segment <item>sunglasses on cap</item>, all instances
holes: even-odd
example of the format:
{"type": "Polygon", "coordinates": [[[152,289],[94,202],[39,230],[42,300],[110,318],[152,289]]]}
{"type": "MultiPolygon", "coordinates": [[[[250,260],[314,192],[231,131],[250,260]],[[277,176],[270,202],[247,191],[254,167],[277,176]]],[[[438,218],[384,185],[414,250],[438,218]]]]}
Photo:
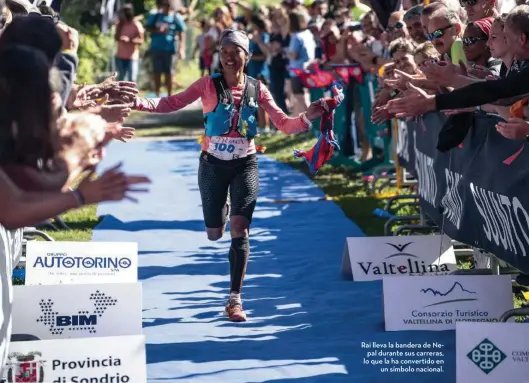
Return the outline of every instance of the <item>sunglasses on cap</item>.
{"type": "Polygon", "coordinates": [[[450,29],[453,25],[448,25],[448,26],[436,30],[430,33],[426,34],[426,37],[428,41],[432,41],[437,38],[440,38],[444,36],[446,30],[450,29]]]}
{"type": "Polygon", "coordinates": [[[404,23],[400,21],[399,21],[394,25],[392,26],[388,25],[386,29],[388,33],[389,32],[393,32],[395,30],[399,30],[403,28],[404,27],[404,23]]]}
{"type": "Polygon", "coordinates": [[[464,37],[463,36],[462,41],[465,46],[469,46],[474,44],[478,42],[479,41],[486,41],[489,39],[485,37],[464,37]]]}
{"type": "Polygon", "coordinates": [[[460,4],[462,7],[469,6],[474,6],[477,2],[477,0],[460,0],[460,4]]]}

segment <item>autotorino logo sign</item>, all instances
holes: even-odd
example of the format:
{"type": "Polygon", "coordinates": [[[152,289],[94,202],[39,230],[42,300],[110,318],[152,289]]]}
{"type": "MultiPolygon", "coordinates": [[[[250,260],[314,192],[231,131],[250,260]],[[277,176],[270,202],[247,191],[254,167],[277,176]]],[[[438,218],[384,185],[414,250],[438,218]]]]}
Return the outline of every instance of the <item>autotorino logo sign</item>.
{"type": "Polygon", "coordinates": [[[60,313],[54,310],[54,301],[50,299],[46,300],[42,299],[39,303],[41,314],[36,320],[37,323],[41,323],[47,327],[52,335],[61,335],[66,331],[86,331],[91,334],[95,334],[97,330],[98,321],[111,306],[115,306],[118,301],[102,292],[98,290],[89,295],[93,304],[93,308],[78,311],[74,313],[60,313]]]}
{"type": "Polygon", "coordinates": [[[116,272],[122,269],[128,269],[132,263],[131,259],[127,257],[113,257],[97,256],[93,257],[89,256],[71,256],[66,253],[47,253],[46,256],[38,256],[35,260],[33,266],[35,268],[73,269],[71,268],[84,269],[107,269],[116,272]]]}
{"type": "Polygon", "coordinates": [[[412,310],[411,314],[412,318],[408,318],[404,319],[404,323],[410,325],[421,325],[426,324],[431,325],[440,324],[453,324],[456,322],[496,322],[498,318],[490,317],[488,311],[476,309],[465,309],[459,304],[469,304],[467,302],[478,301],[478,295],[475,291],[465,288],[463,284],[456,281],[448,289],[436,289],[431,287],[420,289],[420,293],[427,298],[428,303],[424,305],[421,309],[412,310]]]}
{"type": "Polygon", "coordinates": [[[41,359],[42,355],[39,351],[35,351],[26,354],[15,352],[8,354],[8,358],[6,366],[7,368],[7,383],[43,383],[45,378],[44,373],[44,365],[45,361],[41,359]]]}
{"type": "Polygon", "coordinates": [[[447,264],[430,264],[421,259],[421,257],[413,252],[414,242],[408,242],[403,244],[387,243],[384,244],[388,246],[389,254],[384,258],[385,260],[377,264],[373,262],[358,262],[358,264],[365,275],[398,275],[405,274],[414,275],[435,274],[451,272],[447,264]]]}

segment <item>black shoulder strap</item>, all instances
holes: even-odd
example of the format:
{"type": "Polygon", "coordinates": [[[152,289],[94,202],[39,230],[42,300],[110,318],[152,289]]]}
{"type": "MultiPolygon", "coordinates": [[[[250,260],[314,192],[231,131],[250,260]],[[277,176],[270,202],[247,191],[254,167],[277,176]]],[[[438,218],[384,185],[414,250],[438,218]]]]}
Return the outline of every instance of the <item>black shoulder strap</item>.
{"type": "Polygon", "coordinates": [[[233,102],[233,97],[229,89],[228,88],[224,78],[222,75],[212,75],[211,77],[215,86],[218,98],[222,103],[228,104],[232,104],[233,102]]]}
{"type": "Polygon", "coordinates": [[[247,83],[245,95],[245,99],[244,100],[247,105],[252,103],[256,106],[258,105],[258,101],[260,90],[260,85],[259,81],[253,78],[248,76],[247,79],[247,83]]]}

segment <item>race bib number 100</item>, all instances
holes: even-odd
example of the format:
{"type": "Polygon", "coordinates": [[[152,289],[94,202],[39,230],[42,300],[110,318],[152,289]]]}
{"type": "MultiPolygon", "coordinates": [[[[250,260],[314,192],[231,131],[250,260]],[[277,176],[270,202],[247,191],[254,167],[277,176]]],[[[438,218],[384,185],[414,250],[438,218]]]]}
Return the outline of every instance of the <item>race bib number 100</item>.
{"type": "Polygon", "coordinates": [[[212,137],[208,148],[208,152],[215,157],[224,160],[231,160],[246,157],[248,152],[249,144],[249,140],[244,138],[232,137],[212,137]]]}

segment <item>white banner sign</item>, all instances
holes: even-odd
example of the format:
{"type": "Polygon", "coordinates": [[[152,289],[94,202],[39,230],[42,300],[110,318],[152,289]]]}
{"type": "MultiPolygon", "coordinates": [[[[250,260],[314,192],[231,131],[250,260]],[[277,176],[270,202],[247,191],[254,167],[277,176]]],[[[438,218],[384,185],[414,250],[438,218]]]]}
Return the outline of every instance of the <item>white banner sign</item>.
{"type": "Polygon", "coordinates": [[[456,329],[456,322],[497,322],[500,316],[506,311],[513,308],[511,276],[507,275],[495,276],[473,276],[452,275],[448,276],[427,276],[411,278],[384,277],[383,282],[383,292],[385,327],[387,331],[426,330],[435,331],[456,329]]]}
{"type": "Polygon", "coordinates": [[[80,284],[95,283],[127,283],[138,282],[138,248],[137,243],[127,242],[66,242],[28,241],[26,251],[26,285],[80,284]]]}
{"type": "Polygon", "coordinates": [[[129,284],[71,285],[67,287],[63,285],[37,286],[14,286],[14,291],[12,317],[12,333],[18,337],[22,336],[41,340],[73,338],[115,336],[128,335],[137,335],[142,333],[142,296],[141,283],[131,283],[129,284]]]}
{"type": "Polygon", "coordinates": [[[477,324],[459,323],[456,328],[456,367],[458,383],[476,382],[485,383],[497,383],[501,382],[516,383],[529,383],[529,333],[527,329],[527,324],[519,323],[483,323],[477,324]]]}
{"type": "Polygon", "coordinates": [[[10,383],[22,382],[61,383],[88,383],[92,382],[109,383],[124,383],[147,382],[146,366],[145,340],[143,335],[125,336],[86,339],[52,340],[21,342],[11,342],[8,357],[3,379],[10,383]]]}
{"type": "Polygon", "coordinates": [[[435,236],[398,236],[376,237],[359,237],[347,238],[342,261],[342,274],[348,277],[352,276],[355,281],[367,281],[380,280],[385,276],[409,276],[432,275],[445,275],[457,269],[454,251],[449,237],[437,235],[435,236]]]}

